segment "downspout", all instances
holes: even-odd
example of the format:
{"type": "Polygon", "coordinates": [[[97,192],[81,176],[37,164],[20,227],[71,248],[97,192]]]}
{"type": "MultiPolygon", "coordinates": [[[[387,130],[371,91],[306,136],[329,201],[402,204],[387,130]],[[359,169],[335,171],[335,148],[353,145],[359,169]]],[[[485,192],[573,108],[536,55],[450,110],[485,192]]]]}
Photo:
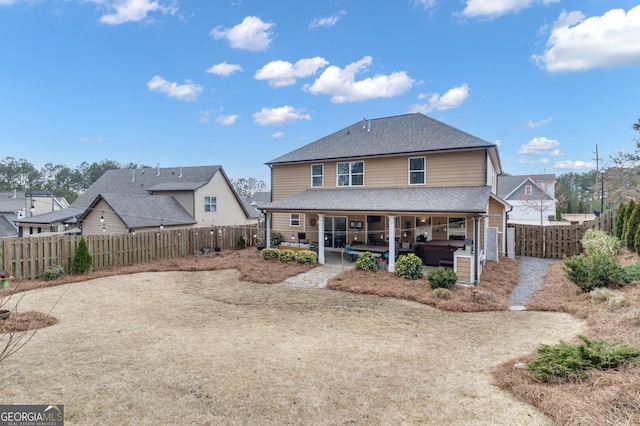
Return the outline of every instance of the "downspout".
{"type": "Polygon", "coordinates": [[[513,210],[514,206],[510,206],[512,207],[507,211],[505,213],[504,226],[503,224],[504,230],[504,239],[503,244],[506,258],[509,254],[508,252],[507,235],[508,217],[509,213],[513,210]]]}

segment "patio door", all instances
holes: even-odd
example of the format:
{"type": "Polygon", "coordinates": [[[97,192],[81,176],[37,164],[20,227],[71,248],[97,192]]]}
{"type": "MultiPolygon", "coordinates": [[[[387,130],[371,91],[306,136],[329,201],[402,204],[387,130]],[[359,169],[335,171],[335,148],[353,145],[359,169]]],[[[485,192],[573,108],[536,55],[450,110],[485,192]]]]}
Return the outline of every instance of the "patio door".
{"type": "Polygon", "coordinates": [[[327,248],[331,248],[336,249],[344,247],[346,243],[347,225],[347,216],[324,216],[324,230],[325,234],[324,239],[324,246],[327,248]]]}

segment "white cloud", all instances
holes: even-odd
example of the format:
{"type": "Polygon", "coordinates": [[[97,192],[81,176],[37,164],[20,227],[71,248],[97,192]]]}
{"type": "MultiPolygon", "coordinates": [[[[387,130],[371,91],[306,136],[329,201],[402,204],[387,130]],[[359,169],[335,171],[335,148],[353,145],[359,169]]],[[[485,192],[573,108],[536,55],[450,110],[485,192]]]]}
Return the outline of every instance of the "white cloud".
{"type": "MultiPolygon", "coordinates": [[[[99,144],[103,142],[103,138],[95,138],[85,137],[81,137],[80,140],[82,142],[93,144],[99,144]]],[[[1,1],[0,4],[2,4],[1,1]]]]}
{"type": "Polygon", "coordinates": [[[160,76],[157,75],[147,82],[149,90],[158,92],[177,99],[185,101],[195,101],[203,90],[202,86],[195,84],[188,80],[185,81],[185,84],[178,84],[174,82],[169,82],[160,76]]]}
{"type": "Polygon", "coordinates": [[[592,169],[596,167],[596,163],[587,161],[588,162],[578,160],[576,161],[567,160],[565,161],[560,161],[555,163],[553,167],[557,169],[592,169]]]}
{"type": "Polygon", "coordinates": [[[328,27],[332,27],[336,25],[338,21],[342,16],[346,15],[346,11],[342,10],[334,15],[328,17],[322,18],[316,18],[309,24],[309,28],[328,27]]]}
{"type": "Polygon", "coordinates": [[[541,165],[548,164],[549,160],[545,158],[544,158],[537,160],[523,159],[519,160],[518,163],[520,165],[541,165]]]}
{"type": "Polygon", "coordinates": [[[158,12],[164,15],[174,15],[177,11],[176,0],[172,0],[164,4],[156,0],[88,0],[105,8],[108,12],[101,16],[99,22],[111,25],[116,25],[128,22],[137,22],[146,19],[151,12],[158,12]]]}
{"type": "Polygon", "coordinates": [[[411,3],[421,6],[425,9],[434,8],[437,4],[436,0],[410,0],[410,4],[411,3]]]}
{"type": "Polygon", "coordinates": [[[235,124],[239,116],[237,115],[221,115],[216,118],[216,120],[219,124],[226,125],[230,125],[235,124]]]}
{"type": "Polygon", "coordinates": [[[525,125],[529,128],[537,128],[545,125],[550,123],[552,121],[552,117],[551,116],[543,120],[537,121],[532,120],[528,120],[525,125]]]}
{"type": "Polygon", "coordinates": [[[212,66],[205,71],[208,73],[213,74],[221,76],[226,77],[234,73],[243,71],[242,66],[235,64],[228,64],[226,61],[212,66]]]}
{"type": "Polygon", "coordinates": [[[272,138],[281,138],[285,136],[285,132],[276,132],[271,135],[272,138]]]}
{"type": "Polygon", "coordinates": [[[255,123],[261,126],[282,126],[294,121],[303,120],[311,120],[311,116],[307,114],[304,114],[302,110],[297,110],[290,106],[286,105],[278,108],[264,108],[260,111],[253,114],[253,118],[255,123]]]}
{"type": "Polygon", "coordinates": [[[263,22],[260,18],[253,16],[246,16],[242,22],[231,28],[224,28],[220,26],[214,28],[209,34],[216,39],[227,39],[230,43],[231,47],[241,49],[252,51],[263,51],[267,49],[272,40],[273,33],[271,29],[275,24],[268,22],[263,22]]]}
{"type": "Polygon", "coordinates": [[[16,3],[20,0],[0,0],[0,6],[5,5],[11,5],[16,3]]]}
{"type": "Polygon", "coordinates": [[[640,5],[638,5],[626,12],[622,9],[613,9],[600,16],[585,18],[581,12],[562,13],[556,22],[546,45],[546,50],[540,55],[532,55],[533,61],[540,67],[550,72],[582,71],[600,67],[615,67],[640,63],[640,5]]]}
{"type": "Polygon", "coordinates": [[[267,80],[272,87],[282,87],[295,84],[297,78],[307,77],[314,74],[320,69],[329,64],[324,58],[318,57],[302,59],[293,64],[289,62],[278,60],[268,63],[255,73],[254,78],[258,80],[267,80]]]}
{"type": "MultiPolygon", "coordinates": [[[[418,112],[427,113],[435,110],[442,111],[460,106],[469,96],[469,87],[465,84],[451,89],[441,96],[436,93],[431,95],[427,104],[418,104],[414,105],[410,108],[410,112],[418,112]]],[[[419,99],[424,99],[428,97],[428,95],[419,94],[419,99]]]]}
{"type": "Polygon", "coordinates": [[[348,65],[343,69],[333,66],[326,68],[317,80],[313,84],[304,86],[306,90],[313,94],[327,94],[332,96],[331,101],[335,103],[354,102],[378,98],[387,98],[396,96],[403,93],[412,87],[414,80],[410,78],[406,72],[395,72],[388,75],[378,75],[358,81],[354,80],[356,73],[366,70],[372,62],[372,57],[366,56],[362,59],[348,65]]]}
{"type": "Polygon", "coordinates": [[[459,13],[460,16],[467,17],[482,17],[495,18],[510,13],[515,13],[521,10],[529,7],[537,3],[541,3],[546,4],[559,2],[559,0],[467,0],[467,4],[463,11],[459,13]]]}
{"type": "Polygon", "coordinates": [[[551,140],[544,137],[535,138],[527,143],[522,145],[518,151],[519,154],[536,155],[550,155],[551,152],[555,152],[553,149],[561,144],[556,140],[551,140]]]}

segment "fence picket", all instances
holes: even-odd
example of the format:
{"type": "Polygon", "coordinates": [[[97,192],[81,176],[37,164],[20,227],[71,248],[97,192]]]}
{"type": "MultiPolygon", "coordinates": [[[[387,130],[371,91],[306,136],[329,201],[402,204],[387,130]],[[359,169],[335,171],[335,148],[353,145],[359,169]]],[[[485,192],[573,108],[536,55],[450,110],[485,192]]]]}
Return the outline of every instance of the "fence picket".
{"type": "MultiPolygon", "coordinates": [[[[242,234],[248,246],[256,245],[257,239],[252,235],[263,235],[264,229],[257,229],[255,225],[240,225],[240,226],[176,229],[120,234],[105,234],[84,236],[94,260],[93,268],[97,270],[168,258],[182,257],[201,252],[203,247],[228,249],[237,247],[237,240],[242,234]]],[[[69,234],[55,234],[55,235],[3,238],[0,247],[0,270],[7,270],[17,279],[37,279],[47,267],[56,264],[62,266],[66,273],[70,271],[80,236],[69,234]]]]}

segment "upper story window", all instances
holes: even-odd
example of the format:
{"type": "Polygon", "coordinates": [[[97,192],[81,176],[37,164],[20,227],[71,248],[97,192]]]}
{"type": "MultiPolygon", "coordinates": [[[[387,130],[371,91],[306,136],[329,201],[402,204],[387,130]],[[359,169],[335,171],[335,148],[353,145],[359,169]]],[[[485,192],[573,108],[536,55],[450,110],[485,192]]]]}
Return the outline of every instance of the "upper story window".
{"type": "Polygon", "coordinates": [[[529,196],[532,195],[532,185],[526,185],[525,188],[525,195],[529,196]]]}
{"type": "Polygon", "coordinates": [[[337,163],[337,186],[364,186],[364,161],[357,161],[355,162],[351,162],[337,163]]]}
{"type": "Polygon", "coordinates": [[[424,185],[426,182],[426,161],[425,157],[414,157],[409,159],[409,185],[424,185]]]}
{"type": "Polygon", "coordinates": [[[319,188],[324,186],[324,168],[323,164],[313,164],[311,167],[311,173],[312,187],[319,188]]]}
{"type": "Polygon", "coordinates": [[[298,213],[291,213],[290,216],[290,226],[295,227],[299,227],[300,225],[300,214],[298,213]]]}
{"type": "Polygon", "coordinates": [[[217,202],[216,197],[205,196],[204,199],[204,211],[207,212],[216,212],[217,210],[217,202]]]}

